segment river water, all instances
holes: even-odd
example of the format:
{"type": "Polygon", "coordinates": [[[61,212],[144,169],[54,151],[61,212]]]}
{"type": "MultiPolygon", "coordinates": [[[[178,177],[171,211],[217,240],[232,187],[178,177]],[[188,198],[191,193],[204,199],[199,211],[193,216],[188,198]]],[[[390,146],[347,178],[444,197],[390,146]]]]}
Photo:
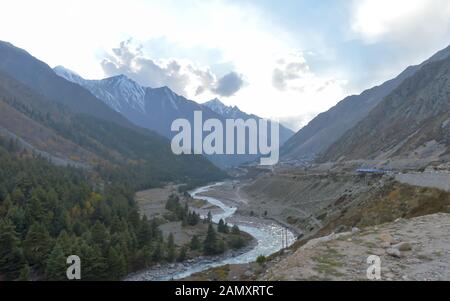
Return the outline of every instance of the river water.
{"type": "Polygon", "coordinates": [[[295,242],[295,234],[278,224],[269,220],[247,219],[243,217],[241,222],[239,215],[234,215],[237,209],[236,207],[230,207],[217,198],[200,195],[213,187],[221,185],[222,183],[215,184],[198,188],[190,192],[193,198],[204,200],[211,204],[221,208],[223,212],[212,215],[213,222],[218,223],[220,219],[227,220],[233,216],[233,223],[229,223],[230,227],[234,224],[238,225],[241,230],[253,236],[256,240],[256,244],[254,248],[237,256],[219,257],[215,260],[207,259],[192,263],[183,264],[182,268],[168,269],[163,275],[154,269],[136,274],[128,278],[128,280],[164,280],[179,279],[187,277],[195,273],[203,271],[213,267],[216,267],[228,264],[243,264],[255,261],[257,257],[261,255],[268,256],[282,249],[283,245],[282,239],[283,235],[283,231],[287,232],[287,241],[289,246],[295,242]]]}

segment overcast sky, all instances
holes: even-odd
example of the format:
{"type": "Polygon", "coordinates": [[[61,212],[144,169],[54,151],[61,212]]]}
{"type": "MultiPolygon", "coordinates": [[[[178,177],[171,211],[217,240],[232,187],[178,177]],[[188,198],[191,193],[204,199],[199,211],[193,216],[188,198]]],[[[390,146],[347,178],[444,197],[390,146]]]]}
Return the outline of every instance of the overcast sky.
{"type": "Polygon", "coordinates": [[[157,87],[167,85],[177,93],[202,103],[218,96],[227,105],[238,105],[242,110],[269,118],[278,118],[296,130],[319,113],[328,109],[347,95],[357,93],[393,77],[402,71],[406,66],[419,63],[434,53],[450,44],[450,0],[285,0],[281,1],[265,0],[246,1],[242,0],[205,0],[199,1],[167,0],[127,1],[101,0],[42,0],[38,1],[0,0],[0,40],[8,41],[28,51],[51,66],[62,65],[89,79],[97,79],[124,73],[144,86],[157,87]]]}

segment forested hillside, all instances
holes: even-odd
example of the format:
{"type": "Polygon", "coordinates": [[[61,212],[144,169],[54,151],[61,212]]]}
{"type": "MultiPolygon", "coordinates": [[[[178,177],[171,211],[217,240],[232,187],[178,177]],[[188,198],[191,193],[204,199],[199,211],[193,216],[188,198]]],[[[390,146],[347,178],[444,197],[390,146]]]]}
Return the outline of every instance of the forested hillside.
{"type": "Polygon", "coordinates": [[[9,56],[0,57],[1,65],[6,69],[0,72],[0,279],[66,280],[66,257],[76,253],[82,260],[82,280],[101,280],[118,279],[128,273],[155,263],[165,261],[174,254],[167,254],[170,243],[164,240],[156,221],[149,221],[140,215],[133,196],[137,190],[161,186],[169,182],[184,184],[184,189],[224,178],[225,174],[202,156],[177,156],[172,153],[168,140],[149,130],[139,128],[130,124],[82,88],[54,75],[57,79],[53,82],[47,66],[14,48],[9,56]],[[13,60],[17,57],[26,58],[15,69],[13,60]],[[65,92],[77,92],[69,97],[65,92]],[[68,89],[60,89],[52,84],[68,89]]]}
{"type": "Polygon", "coordinates": [[[20,148],[14,140],[0,139],[0,279],[31,279],[65,280],[65,258],[72,254],[78,254],[83,260],[83,280],[117,279],[127,273],[156,261],[164,260],[165,243],[156,223],[152,223],[141,217],[133,200],[134,192],[126,186],[115,183],[102,189],[94,187],[89,174],[74,168],[58,167],[41,158],[36,157],[20,148]]]}
{"type": "Polygon", "coordinates": [[[90,165],[107,180],[116,180],[138,189],[150,188],[169,181],[185,183],[191,186],[204,182],[217,180],[223,178],[225,174],[201,156],[176,156],[171,152],[168,140],[148,130],[142,129],[137,130],[121,126],[116,123],[95,118],[87,115],[74,113],[64,105],[44,98],[31,89],[4,74],[0,74],[0,101],[6,108],[0,111],[0,126],[17,135],[40,149],[67,159],[71,159],[90,165]],[[17,116],[10,121],[10,111],[14,111],[17,116]],[[26,130],[21,131],[23,124],[28,124],[26,130]],[[50,131],[53,135],[49,136],[44,134],[50,131]],[[37,146],[40,141],[42,145],[37,146]]]}

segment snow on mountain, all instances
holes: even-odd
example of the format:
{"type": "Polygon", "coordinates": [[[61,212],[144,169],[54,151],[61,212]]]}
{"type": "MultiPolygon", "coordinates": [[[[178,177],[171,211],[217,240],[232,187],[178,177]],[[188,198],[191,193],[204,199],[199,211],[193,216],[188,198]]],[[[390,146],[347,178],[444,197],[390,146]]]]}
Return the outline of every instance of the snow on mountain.
{"type": "Polygon", "coordinates": [[[220,101],[220,100],[216,98],[203,104],[205,106],[217,113],[227,118],[234,119],[242,118],[245,119],[251,118],[255,118],[259,119],[260,117],[253,115],[248,114],[242,111],[236,106],[227,106],[220,101]]]}
{"type": "Polygon", "coordinates": [[[82,86],[83,86],[86,81],[85,79],[84,79],[79,75],[77,73],[62,66],[58,66],[53,69],[59,76],[60,76],[74,83],[76,83],[82,86]]]}
{"type": "MultiPolygon", "coordinates": [[[[246,120],[252,118],[258,120],[263,118],[252,114],[248,114],[242,111],[236,106],[227,106],[220,101],[220,100],[216,98],[203,104],[204,107],[206,107],[228,119],[241,119],[246,120]]],[[[282,144],[290,138],[294,133],[293,131],[287,128],[280,124],[280,143],[282,144]]]]}
{"type": "MultiPolygon", "coordinates": [[[[141,127],[152,130],[170,139],[176,134],[170,129],[173,121],[180,118],[187,119],[193,125],[194,111],[202,111],[204,120],[213,118],[221,120],[230,119],[250,119],[248,118],[260,119],[259,117],[241,112],[238,107],[227,107],[217,99],[202,105],[177,94],[167,87],[153,88],[141,86],[124,75],[116,76],[100,80],[85,80],[77,74],[61,66],[54,69],[55,73],[66,79],[82,86],[113,109],[125,116],[128,120],[141,127]]],[[[212,162],[221,167],[235,166],[245,162],[254,160],[259,157],[256,155],[240,156],[214,155],[208,157],[212,162]]],[[[292,131],[280,125],[280,143],[282,144],[293,135],[292,131]]]]}
{"type": "Polygon", "coordinates": [[[100,80],[86,80],[84,79],[76,73],[68,69],[60,66],[54,68],[54,71],[60,76],[70,81],[78,84],[89,90],[93,95],[102,100],[109,106],[118,112],[123,113],[125,109],[131,109],[145,113],[145,88],[142,87],[135,82],[124,75],[116,76],[100,80]]]}
{"type": "Polygon", "coordinates": [[[118,112],[123,112],[125,106],[141,112],[145,114],[145,89],[124,75],[121,75],[101,80],[96,80],[88,81],[88,89],[97,97],[105,101],[118,112]]]}

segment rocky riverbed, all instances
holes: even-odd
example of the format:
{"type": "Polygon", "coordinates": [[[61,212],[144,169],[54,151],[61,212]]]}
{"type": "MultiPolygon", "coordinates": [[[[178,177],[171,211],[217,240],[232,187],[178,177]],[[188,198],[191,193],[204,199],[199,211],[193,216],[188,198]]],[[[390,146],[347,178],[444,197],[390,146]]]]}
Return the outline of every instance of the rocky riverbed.
{"type": "Polygon", "coordinates": [[[250,251],[256,247],[256,241],[254,240],[247,246],[239,250],[230,250],[223,254],[216,256],[202,256],[179,263],[163,264],[158,264],[151,268],[147,269],[129,275],[123,280],[128,281],[160,281],[175,280],[190,276],[197,268],[200,272],[208,267],[212,267],[217,266],[217,263],[228,259],[237,257],[250,251]]]}
{"type": "Polygon", "coordinates": [[[243,264],[255,261],[257,257],[261,255],[268,256],[294,243],[296,238],[294,233],[272,220],[255,217],[248,217],[235,215],[238,208],[235,206],[241,202],[240,197],[232,198],[228,195],[221,198],[219,194],[214,197],[208,196],[207,192],[213,189],[226,184],[222,183],[202,187],[190,192],[191,196],[195,199],[200,199],[206,201],[212,205],[221,209],[220,211],[215,211],[212,217],[213,221],[217,223],[222,218],[231,225],[238,225],[240,229],[254,237],[255,239],[253,244],[243,249],[235,251],[230,251],[222,255],[213,257],[201,257],[186,262],[174,264],[160,265],[128,276],[125,280],[136,281],[174,280],[184,278],[196,273],[212,268],[228,264],[243,264]]]}

